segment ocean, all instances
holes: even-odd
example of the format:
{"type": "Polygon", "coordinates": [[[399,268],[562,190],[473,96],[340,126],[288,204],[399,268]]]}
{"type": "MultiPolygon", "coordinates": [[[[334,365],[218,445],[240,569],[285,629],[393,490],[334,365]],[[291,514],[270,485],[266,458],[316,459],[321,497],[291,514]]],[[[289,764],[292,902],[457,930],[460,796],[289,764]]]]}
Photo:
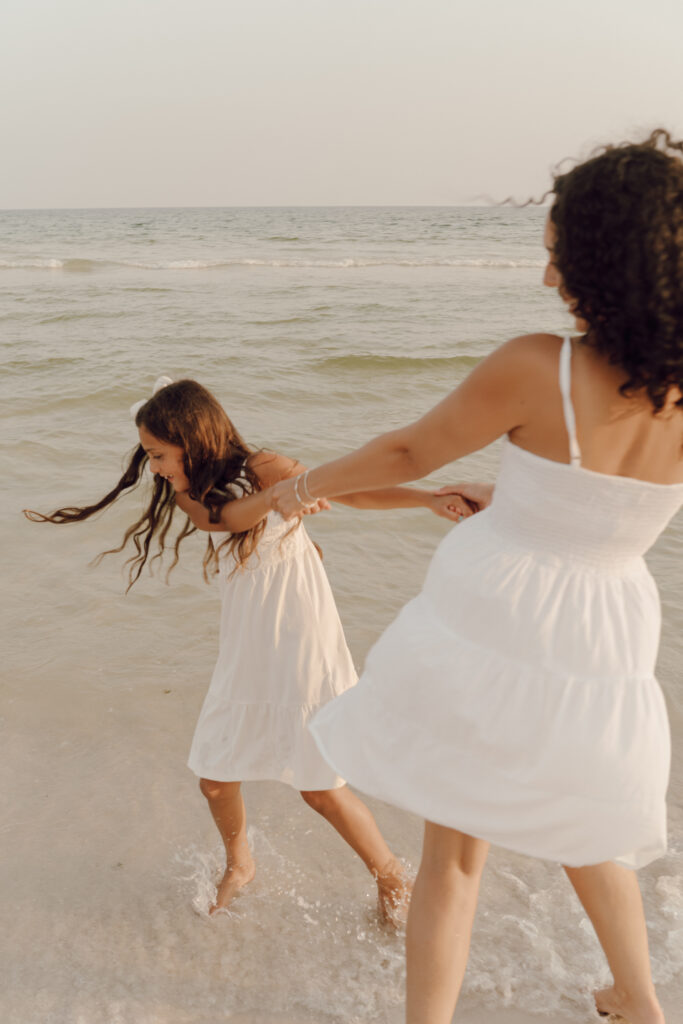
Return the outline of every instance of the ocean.
{"type": "MultiPolygon", "coordinates": [[[[0,251],[2,526],[5,541],[3,727],[2,867],[0,1017],[13,1024],[271,1024],[399,1024],[404,984],[402,937],[385,933],[375,923],[372,878],[334,832],[287,787],[268,782],[244,786],[258,876],[225,916],[207,918],[212,882],[221,862],[219,838],[185,759],[216,652],[218,590],[201,579],[202,539],[191,536],[170,579],[146,574],[127,596],[120,554],[91,567],[96,554],[116,545],[142,502],[138,491],[86,525],[59,527],[28,523],[20,511],[90,503],[111,488],[136,437],[128,407],[149,394],[156,376],[193,377],[214,391],[245,438],[314,465],[418,416],[458,384],[479,359],[509,337],[535,329],[562,333],[572,326],[556,293],[543,288],[542,209],[365,207],[2,211],[0,251]]],[[[458,1021],[586,1021],[592,1019],[589,991],[608,976],[599,946],[559,867],[494,849],[487,868],[458,1021]]],[[[351,650],[359,669],[371,644],[421,584],[431,553],[450,525],[425,511],[364,512],[339,507],[306,522],[322,549],[351,650]]],[[[683,591],[681,580],[683,518],[677,517],[647,558],[662,594],[664,620],[659,675],[669,706],[674,744],[669,854],[641,872],[656,977],[675,1024],[683,999],[683,591]]],[[[421,822],[401,811],[369,801],[391,845],[414,868],[419,860],[421,822]]],[[[436,473],[429,483],[495,478],[498,444],[436,473]]]]}

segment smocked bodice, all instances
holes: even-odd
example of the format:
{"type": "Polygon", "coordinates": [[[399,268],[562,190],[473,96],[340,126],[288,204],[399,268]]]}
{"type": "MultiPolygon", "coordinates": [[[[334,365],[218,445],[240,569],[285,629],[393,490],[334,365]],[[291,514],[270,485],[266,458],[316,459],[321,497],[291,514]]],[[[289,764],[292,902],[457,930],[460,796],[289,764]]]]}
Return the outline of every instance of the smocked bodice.
{"type": "Polygon", "coordinates": [[[576,561],[608,568],[621,566],[644,555],[683,503],[683,484],[663,485],[628,477],[598,473],[582,467],[571,393],[571,339],[566,335],[561,349],[559,364],[559,384],[571,462],[564,464],[538,456],[508,442],[505,447],[490,514],[493,527],[512,543],[576,561]]]}
{"type": "Polygon", "coordinates": [[[683,503],[683,484],[659,485],[632,478],[597,473],[576,465],[560,463],[536,455],[508,442],[504,446],[503,457],[489,514],[494,528],[512,543],[576,560],[607,566],[620,564],[642,556],[651,546],[683,503]]]}
{"type": "MultiPolygon", "coordinates": [[[[261,534],[255,550],[242,568],[249,571],[258,570],[296,556],[312,544],[301,522],[294,520],[286,521],[275,511],[268,513],[264,530],[261,534]]],[[[222,565],[231,573],[234,568],[234,559],[227,547],[220,552],[222,565]]],[[[212,540],[216,549],[230,537],[230,533],[212,531],[212,540]]]]}

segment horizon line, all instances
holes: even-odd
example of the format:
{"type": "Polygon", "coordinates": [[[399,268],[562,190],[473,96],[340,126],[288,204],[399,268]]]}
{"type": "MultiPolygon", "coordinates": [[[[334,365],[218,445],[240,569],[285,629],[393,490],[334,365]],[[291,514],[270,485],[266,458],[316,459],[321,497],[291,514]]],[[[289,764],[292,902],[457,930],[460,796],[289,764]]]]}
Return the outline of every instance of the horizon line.
{"type": "Polygon", "coordinates": [[[488,202],[475,201],[459,203],[393,203],[387,204],[365,203],[295,204],[285,204],[187,205],[181,204],[169,206],[165,205],[154,206],[140,205],[104,206],[54,206],[0,207],[0,213],[29,212],[76,212],[140,210],[240,210],[271,209],[275,210],[292,209],[310,210],[319,209],[497,209],[503,207],[510,209],[541,208],[549,204],[545,203],[527,202],[524,206],[511,201],[509,196],[506,200],[492,200],[488,202]]]}

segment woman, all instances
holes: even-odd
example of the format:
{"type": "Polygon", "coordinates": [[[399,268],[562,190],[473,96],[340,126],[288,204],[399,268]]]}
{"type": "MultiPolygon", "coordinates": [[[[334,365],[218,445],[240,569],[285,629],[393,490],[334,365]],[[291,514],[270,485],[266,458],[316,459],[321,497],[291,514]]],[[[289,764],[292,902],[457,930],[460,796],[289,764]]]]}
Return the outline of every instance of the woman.
{"type": "Polygon", "coordinates": [[[614,985],[595,994],[598,1012],[621,1014],[633,1024],[665,1024],[651,978],[644,913],[634,869],[661,855],[666,849],[665,797],[669,768],[669,732],[662,694],[654,676],[660,621],[658,595],[642,557],[683,502],[683,145],[659,129],[643,143],[609,147],[555,179],[545,238],[549,256],[543,283],[556,288],[576,318],[578,338],[535,333],[512,339],[481,363],[460,387],[414,424],[378,437],[356,452],[277,485],[271,501],[285,515],[298,513],[302,502],[416,479],[505,435],[507,440],[491,507],[452,530],[434,555],[422,593],[407,605],[371,652],[361,682],[320,712],[312,726],[319,747],[334,769],[359,789],[426,817],[424,848],[408,920],[407,1024],[450,1024],[464,974],[480,879],[490,843],[562,863],[595,927],[613,973],[614,985]]]}

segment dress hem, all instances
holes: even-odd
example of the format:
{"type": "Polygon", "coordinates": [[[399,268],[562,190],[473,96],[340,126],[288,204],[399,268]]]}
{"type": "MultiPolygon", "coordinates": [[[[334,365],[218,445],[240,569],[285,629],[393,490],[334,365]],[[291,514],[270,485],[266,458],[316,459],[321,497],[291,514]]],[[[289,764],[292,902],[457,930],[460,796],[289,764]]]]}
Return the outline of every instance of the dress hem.
{"type": "MultiPolygon", "coordinates": [[[[511,852],[569,867],[585,867],[607,862],[613,862],[630,870],[639,870],[667,853],[668,847],[664,844],[656,848],[650,847],[648,853],[641,857],[637,856],[638,851],[601,857],[597,860],[583,860],[577,861],[572,858],[565,859],[542,853],[520,844],[502,842],[499,838],[481,834],[479,829],[471,830],[461,823],[455,825],[452,821],[440,820],[434,816],[426,817],[422,811],[406,802],[369,789],[365,783],[356,782],[352,772],[345,775],[347,784],[367,795],[439,826],[456,830],[511,852]]],[[[311,732],[321,755],[334,771],[339,773],[339,767],[314,727],[311,732]]]]}
{"type": "MultiPolygon", "coordinates": [[[[345,779],[338,775],[333,785],[320,785],[319,781],[315,784],[307,784],[301,781],[283,777],[283,774],[269,773],[256,773],[250,772],[240,773],[238,778],[234,774],[227,777],[217,777],[227,774],[223,772],[205,771],[195,766],[189,760],[186,765],[197,778],[204,778],[211,781],[226,783],[233,782],[239,783],[252,782],[272,782],[285,784],[299,792],[307,792],[324,791],[341,788],[347,784],[345,779]]],[[[334,773],[334,768],[329,770],[334,773]]]]}

